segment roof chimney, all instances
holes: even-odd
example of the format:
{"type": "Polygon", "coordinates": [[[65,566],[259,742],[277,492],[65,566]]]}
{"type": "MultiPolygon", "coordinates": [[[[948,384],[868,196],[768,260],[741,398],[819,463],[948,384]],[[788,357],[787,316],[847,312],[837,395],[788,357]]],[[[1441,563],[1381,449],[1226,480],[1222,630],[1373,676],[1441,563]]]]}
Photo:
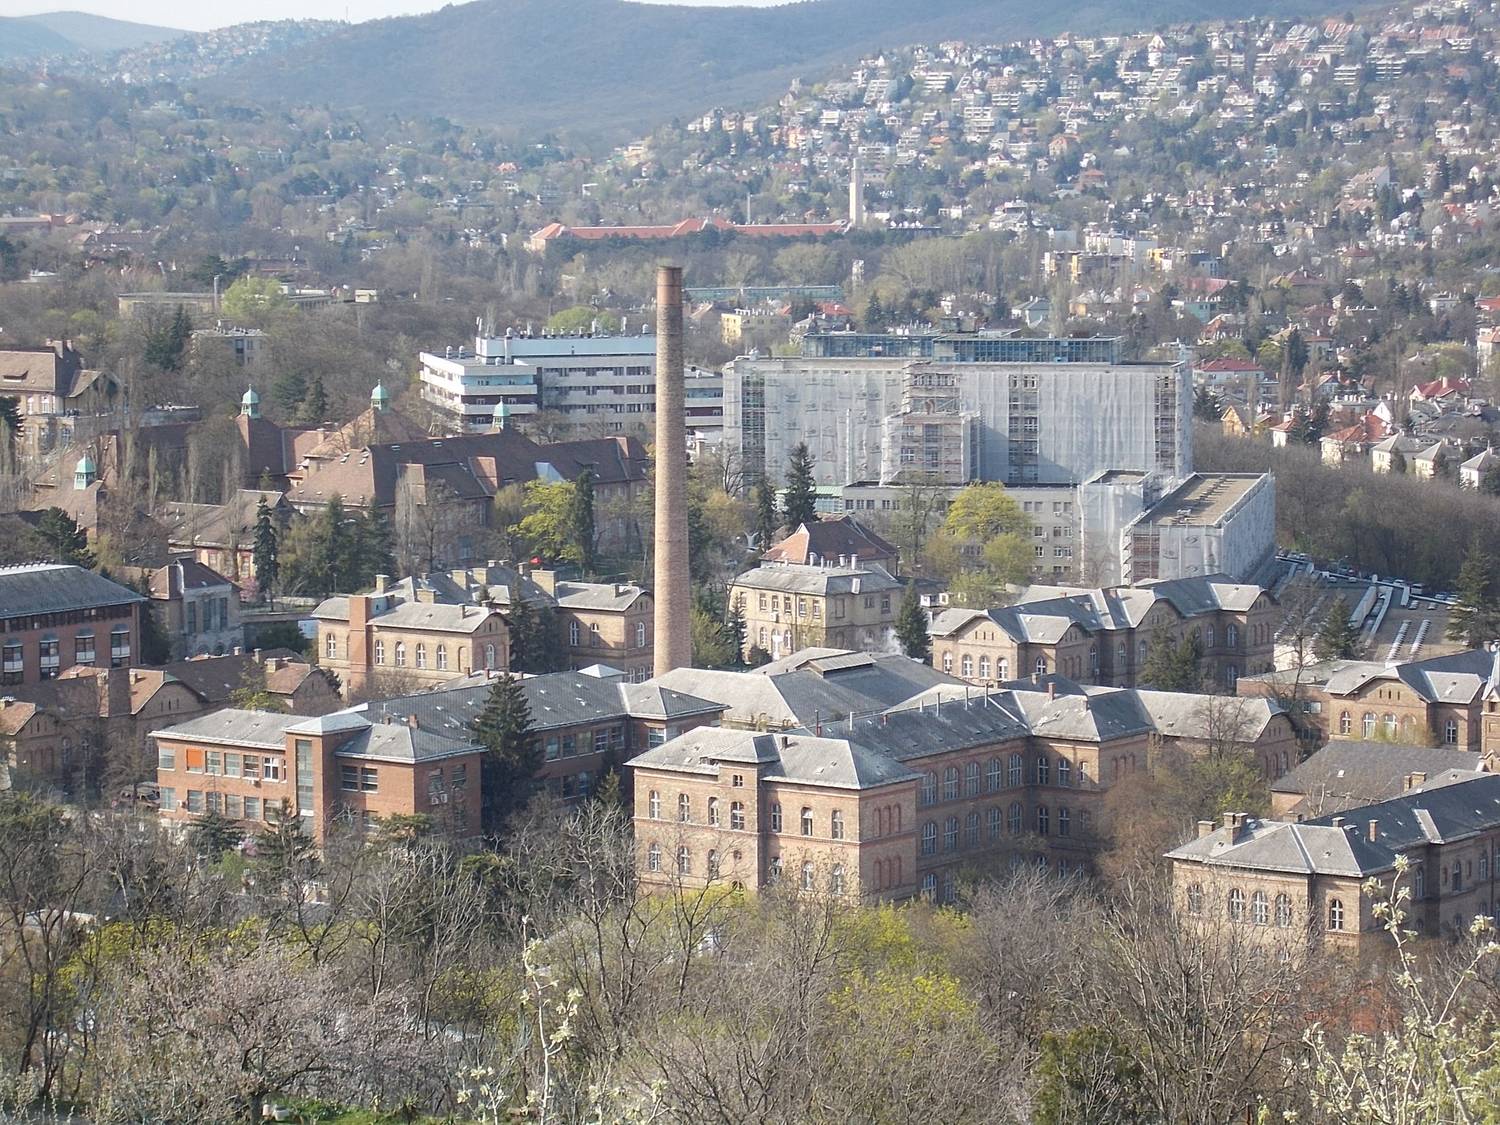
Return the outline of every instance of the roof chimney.
{"type": "Polygon", "coordinates": [[[1211,820],[1199,820],[1197,823],[1197,837],[1200,839],[1205,837],[1214,831],[1214,822],[1211,820]]]}
{"type": "Polygon", "coordinates": [[[374,589],[376,593],[386,593],[390,579],[388,575],[382,574],[377,574],[374,578],[374,589]]]}
{"type": "Polygon", "coordinates": [[[406,725],[412,729],[416,729],[418,725],[417,717],[414,713],[406,715],[406,725]]]}
{"type": "Polygon", "coordinates": [[[1368,821],[1368,839],[1371,844],[1377,842],[1378,830],[1378,820],[1372,819],[1368,821]]]}
{"type": "Polygon", "coordinates": [[[1047,694],[1049,700],[1055,700],[1056,696],[1056,680],[1049,680],[1047,686],[1047,694]]]}
{"type": "Polygon", "coordinates": [[[1337,829],[1344,829],[1345,818],[1339,814],[1331,818],[1331,826],[1337,829]]]}
{"type": "Polygon", "coordinates": [[[1407,775],[1405,785],[1405,790],[1408,791],[1418,788],[1424,784],[1426,780],[1426,773],[1423,771],[1415,771],[1407,775]]]}

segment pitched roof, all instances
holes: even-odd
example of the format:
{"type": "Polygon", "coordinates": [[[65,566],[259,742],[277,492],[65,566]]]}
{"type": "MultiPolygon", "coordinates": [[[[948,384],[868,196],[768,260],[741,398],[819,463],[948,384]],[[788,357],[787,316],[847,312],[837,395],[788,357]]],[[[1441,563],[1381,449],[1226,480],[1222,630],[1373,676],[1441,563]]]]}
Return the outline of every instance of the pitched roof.
{"type": "Polygon", "coordinates": [[[854,738],[827,737],[803,733],[769,734],[702,726],[637,755],[629,764],[636,769],[661,769],[715,775],[720,762],[762,766],[764,780],[860,790],[916,780],[920,775],[878,751],[873,751],[854,738]]]}
{"type": "Polygon", "coordinates": [[[800,565],[791,563],[773,563],[755,567],[733,579],[732,586],[804,595],[823,596],[854,593],[857,588],[860,593],[873,593],[900,589],[900,583],[881,567],[875,564],[846,567],[800,565]]]}
{"type": "Polygon", "coordinates": [[[285,748],[285,732],[303,721],[306,717],[284,713],[227,708],[175,725],[159,728],[151,732],[151,737],[203,742],[215,744],[250,746],[281,750],[285,748]]]}
{"type": "Polygon", "coordinates": [[[42,614],[138,603],[146,600],[142,595],[86,569],[64,564],[40,563],[0,568],[0,618],[29,614],[42,614]]]}
{"type": "Polygon", "coordinates": [[[1306,807],[1320,814],[1333,813],[1395,797],[1406,791],[1408,778],[1422,774],[1422,783],[1452,770],[1482,772],[1485,761],[1481,753],[1441,748],[1402,746],[1373,741],[1333,740],[1271,784],[1272,792],[1304,796],[1304,800],[1288,811],[1296,815],[1306,807]]]}
{"type": "Polygon", "coordinates": [[[814,564],[823,560],[836,560],[853,555],[866,562],[897,558],[897,548],[852,517],[845,516],[831,519],[820,519],[801,524],[787,536],[767,550],[762,557],[767,561],[779,561],[803,564],[814,564]]]}

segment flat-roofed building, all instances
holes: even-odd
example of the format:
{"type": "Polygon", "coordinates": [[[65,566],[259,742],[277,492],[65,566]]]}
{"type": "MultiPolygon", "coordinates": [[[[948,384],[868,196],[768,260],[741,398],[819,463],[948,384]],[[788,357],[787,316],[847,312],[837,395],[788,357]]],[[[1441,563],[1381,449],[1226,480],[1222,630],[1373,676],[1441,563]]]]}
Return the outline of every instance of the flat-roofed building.
{"type": "Polygon", "coordinates": [[[1121,582],[1130,585],[1153,579],[1172,579],[1224,573],[1240,581],[1251,580],[1273,561],[1275,548],[1275,503],[1274,478],[1268,474],[1193,474],[1120,531],[1121,582]]]}

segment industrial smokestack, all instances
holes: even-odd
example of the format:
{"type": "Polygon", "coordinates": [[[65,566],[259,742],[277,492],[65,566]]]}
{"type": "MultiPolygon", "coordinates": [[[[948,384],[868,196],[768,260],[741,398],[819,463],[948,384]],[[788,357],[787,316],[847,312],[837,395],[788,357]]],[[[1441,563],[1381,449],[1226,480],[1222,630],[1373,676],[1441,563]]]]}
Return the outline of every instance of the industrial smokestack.
{"type": "Polygon", "coordinates": [[[691,663],[690,619],[690,587],[687,534],[685,392],[683,353],[682,267],[664,264],[657,271],[657,354],[656,387],[654,605],[655,634],[654,674],[658,676],[691,663]]]}

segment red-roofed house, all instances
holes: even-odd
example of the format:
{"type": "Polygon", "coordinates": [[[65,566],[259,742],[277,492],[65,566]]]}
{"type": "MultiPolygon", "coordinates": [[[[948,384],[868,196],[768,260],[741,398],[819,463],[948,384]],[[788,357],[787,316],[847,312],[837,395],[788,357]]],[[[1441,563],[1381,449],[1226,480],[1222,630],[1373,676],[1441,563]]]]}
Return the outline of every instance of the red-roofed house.
{"type": "Polygon", "coordinates": [[[848,228],[847,222],[808,223],[741,224],[717,216],[709,218],[688,218],[674,224],[658,225],[573,227],[556,222],[548,224],[531,235],[526,244],[531,253],[542,254],[551,242],[564,238],[572,238],[589,241],[617,238],[641,240],[667,240],[701,233],[711,228],[723,232],[732,231],[740,236],[772,238],[820,237],[844,233],[848,228]]]}
{"type": "Polygon", "coordinates": [[[1326,465],[1337,466],[1351,460],[1361,459],[1368,455],[1370,449],[1389,435],[1387,423],[1375,413],[1369,412],[1353,425],[1326,435],[1321,440],[1321,458],[1326,465]]]}
{"type": "Polygon", "coordinates": [[[1450,377],[1444,377],[1433,381],[1413,387],[1409,396],[1413,402],[1436,402],[1453,405],[1468,395],[1470,391],[1469,381],[1450,377]]]}

